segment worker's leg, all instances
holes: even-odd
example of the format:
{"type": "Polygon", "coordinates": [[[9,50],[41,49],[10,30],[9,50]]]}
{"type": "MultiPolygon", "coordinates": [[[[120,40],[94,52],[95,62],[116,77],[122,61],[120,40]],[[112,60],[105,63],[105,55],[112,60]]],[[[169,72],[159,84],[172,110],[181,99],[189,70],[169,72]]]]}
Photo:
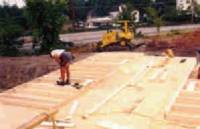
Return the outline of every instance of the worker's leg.
{"type": "Polygon", "coordinates": [[[57,84],[60,85],[65,85],[65,76],[66,70],[64,66],[61,66],[60,69],[60,79],[62,80],[57,81],[57,84]]]}
{"type": "Polygon", "coordinates": [[[69,67],[70,69],[69,64],[66,64],[65,68],[66,72],[67,79],[66,82],[68,84],[70,84],[70,71],[69,67]]]}
{"type": "Polygon", "coordinates": [[[63,83],[65,80],[65,76],[66,70],[64,66],[61,66],[60,70],[61,80],[63,83]]]}

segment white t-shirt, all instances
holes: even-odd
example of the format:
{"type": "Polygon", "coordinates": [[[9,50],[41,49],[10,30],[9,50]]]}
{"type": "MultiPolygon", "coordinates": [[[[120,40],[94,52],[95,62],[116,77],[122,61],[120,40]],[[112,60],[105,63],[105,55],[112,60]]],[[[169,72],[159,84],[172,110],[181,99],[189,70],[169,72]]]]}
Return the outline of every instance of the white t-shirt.
{"type": "Polygon", "coordinates": [[[58,58],[56,59],[60,58],[61,54],[66,51],[63,49],[57,49],[52,51],[51,52],[51,56],[54,58],[58,58]]]}

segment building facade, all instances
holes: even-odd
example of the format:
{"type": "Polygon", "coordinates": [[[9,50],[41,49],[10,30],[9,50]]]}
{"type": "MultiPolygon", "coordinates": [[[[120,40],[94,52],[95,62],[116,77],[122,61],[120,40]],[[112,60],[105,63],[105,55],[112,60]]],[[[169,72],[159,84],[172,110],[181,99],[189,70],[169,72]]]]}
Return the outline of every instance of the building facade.
{"type": "MultiPolygon", "coordinates": [[[[177,10],[184,11],[190,10],[192,6],[193,1],[192,3],[193,0],[176,0],[176,6],[177,10]]],[[[200,0],[194,0],[195,3],[200,4],[200,0]]]]}

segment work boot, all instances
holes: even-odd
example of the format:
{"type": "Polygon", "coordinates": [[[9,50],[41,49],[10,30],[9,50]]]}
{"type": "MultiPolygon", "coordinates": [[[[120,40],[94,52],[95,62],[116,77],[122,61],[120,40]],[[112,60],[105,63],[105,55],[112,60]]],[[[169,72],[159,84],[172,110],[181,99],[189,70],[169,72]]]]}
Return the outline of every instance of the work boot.
{"type": "Polygon", "coordinates": [[[64,86],[65,84],[65,82],[63,81],[57,81],[57,85],[59,85],[64,86]]]}
{"type": "Polygon", "coordinates": [[[70,85],[70,80],[68,78],[65,83],[65,84],[70,85]]]}

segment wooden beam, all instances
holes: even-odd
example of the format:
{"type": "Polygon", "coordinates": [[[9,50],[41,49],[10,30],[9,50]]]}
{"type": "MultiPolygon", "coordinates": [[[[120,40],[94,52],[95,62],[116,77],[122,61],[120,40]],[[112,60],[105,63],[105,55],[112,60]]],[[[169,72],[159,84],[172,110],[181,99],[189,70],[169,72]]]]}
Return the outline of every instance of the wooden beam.
{"type": "Polygon", "coordinates": [[[17,129],[32,129],[37,126],[42,122],[49,119],[51,117],[55,115],[58,111],[54,109],[54,110],[49,111],[51,112],[46,113],[42,113],[38,115],[31,120],[26,123],[23,124],[18,127],[17,129]]]}

